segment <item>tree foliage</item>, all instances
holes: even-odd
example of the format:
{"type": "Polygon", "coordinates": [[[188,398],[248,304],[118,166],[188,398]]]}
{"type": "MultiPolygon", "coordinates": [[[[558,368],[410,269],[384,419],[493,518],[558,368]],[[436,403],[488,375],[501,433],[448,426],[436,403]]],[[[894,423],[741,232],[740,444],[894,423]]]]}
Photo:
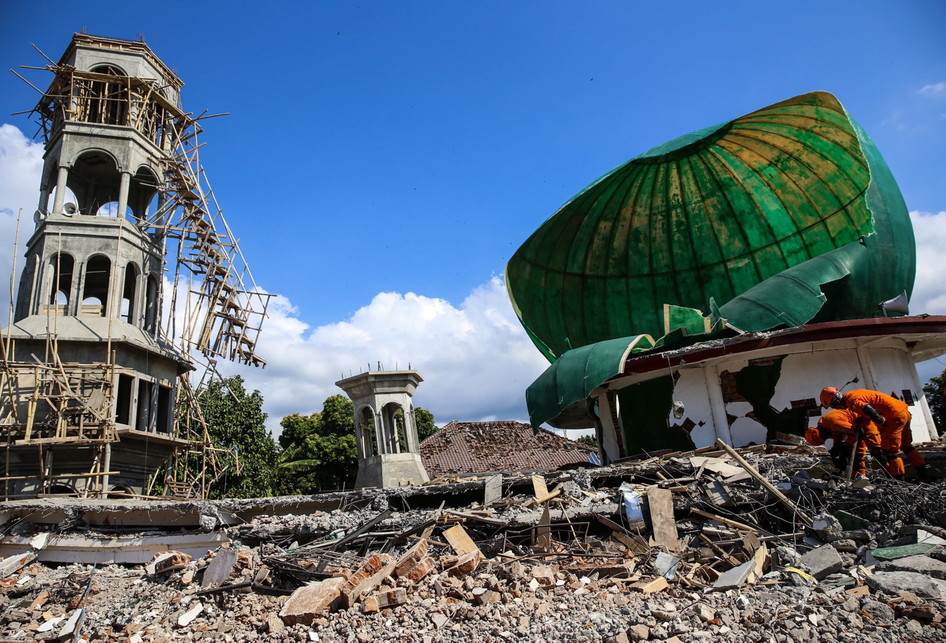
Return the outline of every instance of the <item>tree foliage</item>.
{"type": "Polygon", "coordinates": [[[236,451],[240,464],[239,474],[234,470],[229,470],[210,488],[210,498],[228,497],[245,498],[272,495],[277,454],[277,447],[271,435],[265,428],[266,414],[262,411],[263,397],[257,389],[247,394],[242,377],[234,376],[213,382],[198,393],[198,401],[208,425],[208,430],[212,441],[216,447],[236,451]]]}
{"type": "Polygon", "coordinates": [[[588,435],[579,437],[576,441],[580,444],[595,449],[597,449],[599,445],[596,436],[588,435]]]}
{"type": "Polygon", "coordinates": [[[942,431],[946,426],[946,389],[946,369],[941,375],[930,379],[923,388],[933,418],[938,430],[942,431]]]}

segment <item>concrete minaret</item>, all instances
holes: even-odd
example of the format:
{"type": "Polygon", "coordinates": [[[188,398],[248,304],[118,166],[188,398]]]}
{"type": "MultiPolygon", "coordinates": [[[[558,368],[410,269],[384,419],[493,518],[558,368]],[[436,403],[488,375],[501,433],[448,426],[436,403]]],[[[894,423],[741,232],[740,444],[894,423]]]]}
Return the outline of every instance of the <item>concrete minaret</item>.
{"type": "Polygon", "coordinates": [[[420,458],[418,439],[412,403],[412,397],[422,379],[415,370],[367,372],[335,382],[352,400],[354,408],[356,441],[359,457],[359,466],[355,487],[390,487],[426,483],[429,479],[420,458]]]}

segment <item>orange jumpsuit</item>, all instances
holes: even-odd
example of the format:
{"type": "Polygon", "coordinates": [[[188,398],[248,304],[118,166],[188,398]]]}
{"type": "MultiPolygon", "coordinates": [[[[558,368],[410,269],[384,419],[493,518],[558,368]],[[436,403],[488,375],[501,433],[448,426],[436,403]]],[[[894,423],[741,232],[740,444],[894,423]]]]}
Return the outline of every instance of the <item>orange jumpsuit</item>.
{"type": "Polygon", "coordinates": [[[906,472],[902,460],[895,456],[902,450],[913,467],[920,467],[926,464],[924,458],[912,445],[912,432],[910,426],[912,417],[907,404],[891,396],[873,390],[857,389],[843,394],[842,399],[845,408],[853,412],[858,416],[867,420],[872,419],[864,411],[864,406],[869,406],[879,413],[884,419],[883,425],[879,427],[879,441],[873,436],[865,436],[866,447],[870,449],[879,447],[891,458],[885,468],[891,475],[900,476],[906,472]]]}
{"type": "Polygon", "coordinates": [[[836,442],[843,442],[854,448],[852,473],[853,477],[866,475],[865,457],[868,449],[868,443],[880,445],[880,436],[875,424],[868,419],[860,418],[852,411],[848,409],[837,409],[828,411],[818,421],[818,431],[813,435],[821,435],[820,441],[816,440],[819,444],[823,444],[825,433],[829,433],[831,438],[836,442]]]}

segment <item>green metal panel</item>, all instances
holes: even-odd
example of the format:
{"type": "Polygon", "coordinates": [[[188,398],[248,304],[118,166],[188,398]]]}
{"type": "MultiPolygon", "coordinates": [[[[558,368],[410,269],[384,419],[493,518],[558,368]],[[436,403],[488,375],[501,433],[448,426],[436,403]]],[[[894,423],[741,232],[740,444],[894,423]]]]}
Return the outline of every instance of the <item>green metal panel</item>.
{"type": "Polygon", "coordinates": [[[818,321],[876,316],[879,302],[912,288],[915,271],[915,247],[908,212],[893,177],[869,138],[830,93],[815,92],[780,102],[724,124],[700,130],[654,148],[605,175],[565,204],[524,243],[507,265],[506,282],[513,306],[531,338],[551,362],[570,349],[637,334],[664,335],[664,304],[708,311],[718,304],[720,314],[745,331],[818,321]]]}

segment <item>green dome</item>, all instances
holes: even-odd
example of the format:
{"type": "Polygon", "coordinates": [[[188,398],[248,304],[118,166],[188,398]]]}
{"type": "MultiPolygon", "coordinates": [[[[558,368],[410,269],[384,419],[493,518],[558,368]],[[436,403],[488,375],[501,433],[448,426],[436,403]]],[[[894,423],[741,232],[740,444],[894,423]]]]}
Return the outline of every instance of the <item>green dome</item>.
{"type": "Polygon", "coordinates": [[[729,323],[748,331],[819,321],[868,317],[878,314],[878,303],[912,288],[915,270],[915,244],[907,210],[892,175],[871,141],[831,93],[815,92],[783,101],[721,125],[700,130],[654,148],[608,173],[565,204],[518,249],[506,268],[507,287],[516,312],[535,343],[551,361],[571,348],[635,334],[664,335],[674,328],[665,317],[665,304],[709,311],[713,300],[729,323]]]}

